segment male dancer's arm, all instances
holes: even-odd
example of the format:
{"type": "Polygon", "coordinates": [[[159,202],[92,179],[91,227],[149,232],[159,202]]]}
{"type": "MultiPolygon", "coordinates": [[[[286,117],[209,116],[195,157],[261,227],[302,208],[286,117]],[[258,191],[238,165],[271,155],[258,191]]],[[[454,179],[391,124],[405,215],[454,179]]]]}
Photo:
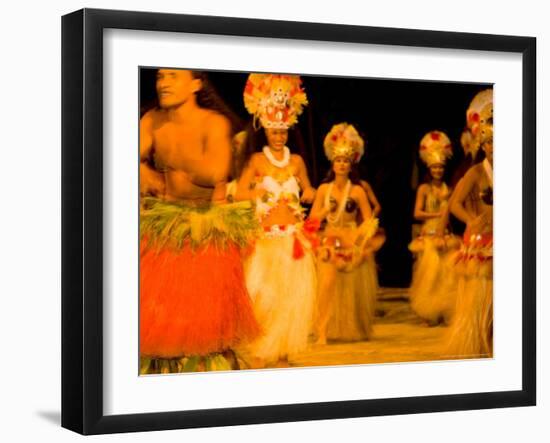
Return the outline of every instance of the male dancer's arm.
{"type": "Polygon", "coordinates": [[[224,117],[218,114],[212,114],[205,123],[206,130],[204,150],[200,159],[194,161],[189,169],[189,175],[191,180],[195,185],[203,187],[214,188],[212,199],[214,201],[221,201],[225,199],[225,188],[230,170],[231,158],[231,127],[229,121],[224,117]]]}
{"type": "Polygon", "coordinates": [[[241,201],[246,200],[252,200],[256,197],[255,193],[252,189],[252,184],[257,170],[256,165],[256,156],[253,154],[244,168],[239,179],[237,183],[237,191],[235,196],[235,200],[241,201]]]}
{"type": "Polygon", "coordinates": [[[140,178],[140,194],[141,196],[153,194],[154,195],[159,196],[163,195],[165,186],[162,174],[152,168],[148,162],[153,146],[153,127],[154,111],[149,111],[140,119],[140,178]]]}

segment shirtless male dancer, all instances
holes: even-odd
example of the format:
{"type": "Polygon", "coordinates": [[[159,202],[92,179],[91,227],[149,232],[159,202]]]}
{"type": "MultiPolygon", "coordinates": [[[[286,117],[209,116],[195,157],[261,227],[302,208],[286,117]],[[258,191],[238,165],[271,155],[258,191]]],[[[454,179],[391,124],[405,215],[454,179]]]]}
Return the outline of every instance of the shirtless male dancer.
{"type": "Polygon", "coordinates": [[[254,234],[257,223],[250,205],[246,203],[224,204],[226,180],[230,169],[232,128],[229,119],[218,111],[200,106],[200,94],[209,93],[205,74],[188,70],[158,69],[156,81],[159,107],[148,111],[140,120],[140,192],[141,196],[140,229],[141,243],[140,266],[140,373],[159,373],[237,368],[238,364],[231,350],[238,344],[256,337],[259,332],[244,281],[240,252],[254,234]],[[153,169],[148,162],[152,154],[155,158],[153,169]]]}

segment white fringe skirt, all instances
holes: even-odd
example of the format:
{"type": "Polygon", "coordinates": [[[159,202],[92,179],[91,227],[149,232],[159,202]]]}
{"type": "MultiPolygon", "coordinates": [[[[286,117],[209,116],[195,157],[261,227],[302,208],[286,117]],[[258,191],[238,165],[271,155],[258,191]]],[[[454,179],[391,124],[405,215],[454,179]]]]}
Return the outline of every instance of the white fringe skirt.
{"type": "Polygon", "coordinates": [[[275,362],[301,352],[307,348],[309,336],[312,326],[317,287],[315,262],[313,252],[302,243],[297,245],[298,239],[295,232],[291,229],[278,235],[264,235],[256,241],[254,250],[244,263],[246,283],[253,305],[255,316],[262,330],[261,336],[250,344],[243,352],[263,360],[266,364],[275,362]],[[295,252],[297,247],[302,251],[298,256],[295,252]]]}

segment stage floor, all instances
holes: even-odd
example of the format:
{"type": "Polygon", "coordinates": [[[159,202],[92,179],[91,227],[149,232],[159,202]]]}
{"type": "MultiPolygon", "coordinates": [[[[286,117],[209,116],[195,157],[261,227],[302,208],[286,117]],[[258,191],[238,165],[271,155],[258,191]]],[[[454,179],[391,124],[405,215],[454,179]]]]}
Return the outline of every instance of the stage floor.
{"type": "Polygon", "coordinates": [[[373,335],[370,340],[362,342],[345,343],[341,342],[330,342],[325,345],[312,345],[310,349],[302,354],[293,358],[288,362],[291,367],[344,365],[438,360],[445,359],[442,354],[446,325],[431,327],[411,310],[408,298],[407,289],[381,288],[378,295],[373,335]]]}

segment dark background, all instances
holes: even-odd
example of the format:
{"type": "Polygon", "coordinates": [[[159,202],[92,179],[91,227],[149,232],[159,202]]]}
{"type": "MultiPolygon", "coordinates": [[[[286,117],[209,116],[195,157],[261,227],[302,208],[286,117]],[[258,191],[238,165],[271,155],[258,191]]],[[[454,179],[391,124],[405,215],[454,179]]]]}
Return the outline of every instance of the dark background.
{"type": "MultiPolygon", "coordinates": [[[[427,170],[418,157],[419,142],[425,133],[431,130],[440,130],[448,135],[453,145],[453,157],[446,165],[446,183],[453,185],[463,172],[464,158],[460,143],[460,136],[464,127],[466,109],[476,93],[491,86],[487,84],[467,84],[461,83],[309,76],[301,76],[309,103],[289,137],[288,148],[304,157],[313,186],[318,186],[330,167],[323,150],[323,141],[326,134],[334,124],[342,122],[352,123],[366,141],[365,153],[359,165],[361,177],[370,183],[382,207],[380,222],[386,231],[387,241],[377,255],[380,285],[391,287],[407,287],[410,283],[412,268],[412,256],[407,247],[410,241],[416,188],[425,178],[427,170]]],[[[228,72],[209,72],[209,81],[221,98],[242,121],[243,127],[252,120],[244,107],[242,96],[248,73],[228,72]]],[[[142,68],[140,72],[140,114],[156,105],[155,69],[142,68]]],[[[454,230],[459,234],[463,227],[453,219],[454,230]]]]}

